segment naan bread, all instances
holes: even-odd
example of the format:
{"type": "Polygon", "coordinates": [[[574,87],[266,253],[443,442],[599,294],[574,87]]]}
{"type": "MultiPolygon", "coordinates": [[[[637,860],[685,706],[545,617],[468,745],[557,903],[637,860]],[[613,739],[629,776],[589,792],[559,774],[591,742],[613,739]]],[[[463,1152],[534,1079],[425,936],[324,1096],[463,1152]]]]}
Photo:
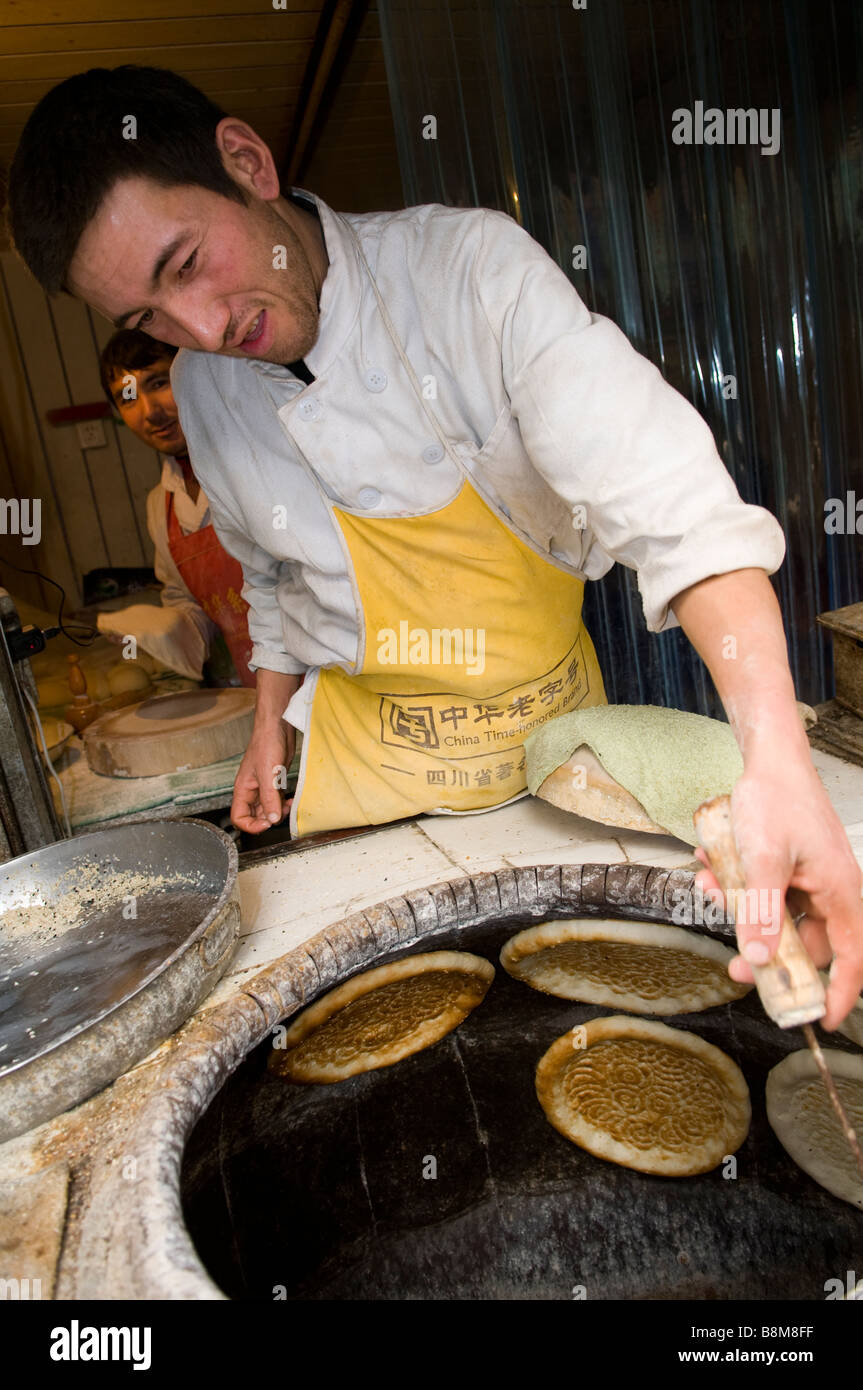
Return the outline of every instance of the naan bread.
{"type": "Polygon", "coordinates": [[[742,1072],[727,1055],[696,1035],[654,1021],[614,1015],[578,1026],[552,1044],[539,1063],[536,1075],[537,1095],[549,1121],[563,1135],[596,1156],[639,1171],[666,1176],[688,1176],[712,1170],[742,1144],[748,1132],[751,1115],[749,1092],[742,1072]]]}
{"type": "Polygon", "coordinates": [[[523,931],[506,942],[500,957],[504,970],[538,990],[569,999],[610,1006],[642,1014],[677,1014],[697,1011],[740,998],[753,986],[738,984],[729,977],[727,966],[736,953],[714,940],[677,927],[651,923],[600,919],[578,919],[550,922],[523,931]]]}
{"type": "Polygon", "coordinates": [[[459,1025],[484,996],[495,974],[493,966],[481,957],[461,952],[442,951],[416,955],[365,972],[337,987],[300,1014],[287,1031],[282,1047],[275,1045],[268,1062],[270,1070],[295,1082],[333,1084],[359,1072],[385,1067],[435,1043],[459,1025]]]}
{"type": "Polygon", "coordinates": [[[534,794],[558,807],[603,824],[659,835],[669,835],[669,831],[651,819],[639,801],[607,772],[587,744],[581,744],[569,758],[545,778],[534,794]]]}
{"type": "MultiPolygon", "coordinates": [[[[863,1182],[812,1055],[808,1049],[790,1054],[769,1072],[766,1085],[766,1107],[770,1124],[788,1154],[801,1169],[835,1196],[863,1209],[863,1182]]],[[[851,1124],[858,1136],[863,1136],[863,1056],[826,1049],[824,1054],[839,1096],[851,1124]]]]}

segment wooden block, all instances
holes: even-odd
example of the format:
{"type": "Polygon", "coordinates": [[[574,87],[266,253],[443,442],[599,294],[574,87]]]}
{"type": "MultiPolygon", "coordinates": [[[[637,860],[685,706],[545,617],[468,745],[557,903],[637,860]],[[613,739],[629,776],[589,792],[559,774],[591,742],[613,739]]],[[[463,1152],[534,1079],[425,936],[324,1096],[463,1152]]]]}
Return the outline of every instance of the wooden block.
{"type": "Polygon", "coordinates": [[[112,777],[144,777],[201,767],[235,756],[244,751],[250,738],[254,719],[255,693],[252,689],[199,689],[154,697],[100,717],[84,733],[84,746],[90,768],[95,772],[112,777]]]}
{"type": "Polygon", "coordinates": [[[807,732],[811,745],[846,761],[863,765],[863,719],[847,709],[837,700],[832,700],[816,707],[819,722],[807,732]]]}
{"type": "Polygon", "coordinates": [[[863,602],[818,615],[817,622],[831,631],[833,641],[836,699],[848,709],[863,718],[863,602]]]}

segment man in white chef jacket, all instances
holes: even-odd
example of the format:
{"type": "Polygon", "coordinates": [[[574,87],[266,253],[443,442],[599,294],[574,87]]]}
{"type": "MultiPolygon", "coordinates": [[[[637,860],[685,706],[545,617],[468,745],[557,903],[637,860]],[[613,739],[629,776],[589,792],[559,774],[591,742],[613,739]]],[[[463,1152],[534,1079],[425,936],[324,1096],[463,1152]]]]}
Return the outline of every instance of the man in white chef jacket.
{"type": "MultiPolygon", "coordinates": [[[[250,126],[225,114],[173,73],[129,68],[81,74],[43,97],[25,128],[10,179],[11,227],[17,248],[46,289],[66,288],[120,326],[136,327],[183,348],[172,371],[181,422],[224,543],[243,563],[258,694],[255,730],[236,781],[233,814],[238,826],[256,832],[282,817],[282,799],[273,771],[290,761],[295,726],[305,730],[303,767],[291,822],[302,830],[346,807],[344,822],[390,820],[392,806],[460,810],[499,804],[519,786],[519,735],[560,710],[605,699],[595,655],[580,618],[581,586],[619,561],[635,569],[650,631],[681,624],[710,670],[742,750],[745,768],[732,796],[734,823],[750,889],[807,892],[801,935],[818,965],[834,958],[826,1021],[831,1028],[850,1010],[863,982],[861,877],[843,830],[815,772],[796,708],[779,609],[767,576],[782,563],[784,538],[771,515],[741,501],[702,419],[607,319],[589,312],[562,271],[516,223],[500,212],[430,206],[376,214],[340,214],[303,189],[282,193],[271,152],[250,126]],[[135,141],[122,135],[130,111],[137,117],[135,141]],[[513,680],[501,688],[509,650],[513,680]]],[[[738,979],[773,955],[777,925],[769,915],[742,928],[738,979]]]]}

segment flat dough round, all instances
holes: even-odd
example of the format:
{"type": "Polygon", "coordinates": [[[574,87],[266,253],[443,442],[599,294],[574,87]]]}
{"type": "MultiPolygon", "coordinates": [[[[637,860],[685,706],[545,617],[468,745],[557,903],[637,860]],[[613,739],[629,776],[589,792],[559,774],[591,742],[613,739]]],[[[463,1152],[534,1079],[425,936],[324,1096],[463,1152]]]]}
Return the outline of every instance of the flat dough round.
{"type": "Polygon", "coordinates": [[[563,809],[600,823],[657,835],[670,835],[669,831],[651,819],[640,802],[608,773],[587,744],[581,744],[567,760],[545,778],[534,794],[563,809]]]}
{"type": "Polygon", "coordinates": [[[577,919],[549,922],[526,930],[509,939],[501,951],[500,962],[508,973],[540,991],[569,999],[624,1009],[639,1014],[673,1014],[694,1012],[740,998],[753,987],[730,979],[727,966],[736,953],[712,939],[678,927],[652,923],[601,919],[577,919]]]}
{"type": "MultiPolygon", "coordinates": [[[[798,1166],[833,1195],[863,1210],[863,1182],[812,1055],[807,1049],[790,1054],[770,1071],[766,1085],[766,1108],[770,1124],[785,1149],[798,1166]]],[[[825,1049],[824,1054],[839,1096],[852,1127],[863,1138],[863,1056],[825,1049]]]]}
{"type": "Polygon", "coordinates": [[[115,695],[137,691],[146,691],[150,689],[152,684],[148,674],[141,664],[134,660],[122,660],[109,670],[107,679],[111,695],[115,695]]]}
{"type": "Polygon", "coordinates": [[[331,1084],[363,1071],[386,1067],[437,1042],[456,1027],[482,1001],[496,971],[486,959],[464,952],[441,951],[410,956],[360,974],[333,990],[299,1015],[285,1035],[283,1047],[274,1046],[267,1065],[272,1071],[295,1082],[331,1084]]]}
{"type": "Polygon", "coordinates": [[[536,1075],[537,1096],[551,1124],[570,1140],[598,1157],[644,1172],[665,1176],[688,1176],[710,1171],[742,1144],[749,1130],[751,1112],[748,1087],[740,1069],[726,1054],[696,1035],[650,1020],[613,1015],[578,1026],[555,1041],[539,1062],[536,1075]]]}

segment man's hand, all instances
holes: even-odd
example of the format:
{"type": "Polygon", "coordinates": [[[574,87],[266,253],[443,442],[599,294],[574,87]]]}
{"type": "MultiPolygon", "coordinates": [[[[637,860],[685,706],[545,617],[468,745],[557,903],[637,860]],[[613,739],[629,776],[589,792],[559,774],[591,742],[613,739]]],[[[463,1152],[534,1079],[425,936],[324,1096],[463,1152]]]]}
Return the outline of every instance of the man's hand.
{"type": "MultiPolygon", "coordinates": [[[[803,944],[815,964],[824,969],[833,959],[823,1027],[833,1030],[852,1008],[863,986],[863,904],[861,900],[861,873],[852,853],[843,828],[808,757],[789,758],[779,748],[771,765],[748,765],[732,793],[732,819],[748,890],[747,905],[759,910],[746,912],[747,921],[737,925],[738,945],[742,953],[731,964],[729,973],[738,981],[753,981],[752,964],[764,964],[777,950],[785,894],[792,915],[804,914],[796,924],[803,944]]],[[[724,901],[715,878],[708,868],[698,872],[696,882],[709,897],[724,901]]],[[[698,859],[707,864],[703,850],[697,850],[698,859]]]]}
{"type": "Polygon", "coordinates": [[[283,711],[300,684],[301,677],[260,669],[257,673],[257,697],[255,723],[251,739],[236,776],[230,817],[237,828],[248,833],[257,834],[281,821],[291,802],[284,797],[287,771],[294,754],[295,730],[282,717],[283,711]]]}
{"type": "MultiPolygon", "coordinates": [[[[671,606],[693,644],[708,666],[743,754],[744,770],[731,797],[732,821],[751,905],[756,896],[765,910],[746,914],[751,920],[738,925],[738,943],[751,964],[765,964],[776,952],[786,892],[791,915],[805,914],[798,925],[801,940],[816,965],[823,968],[833,959],[823,1027],[834,1029],[851,1010],[863,985],[863,910],[860,873],[843,828],[816,773],[795,701],[778,603],[764,571],[749,569],[711,577],[679,593],[671,606]]],[[[697,882],[709,895],[723,899],[714,876],[706,869],[699,872],[697,882]]],[[[750,965],[737,956],[729,971],[739,981],[752,980],[750,965]]]]}

